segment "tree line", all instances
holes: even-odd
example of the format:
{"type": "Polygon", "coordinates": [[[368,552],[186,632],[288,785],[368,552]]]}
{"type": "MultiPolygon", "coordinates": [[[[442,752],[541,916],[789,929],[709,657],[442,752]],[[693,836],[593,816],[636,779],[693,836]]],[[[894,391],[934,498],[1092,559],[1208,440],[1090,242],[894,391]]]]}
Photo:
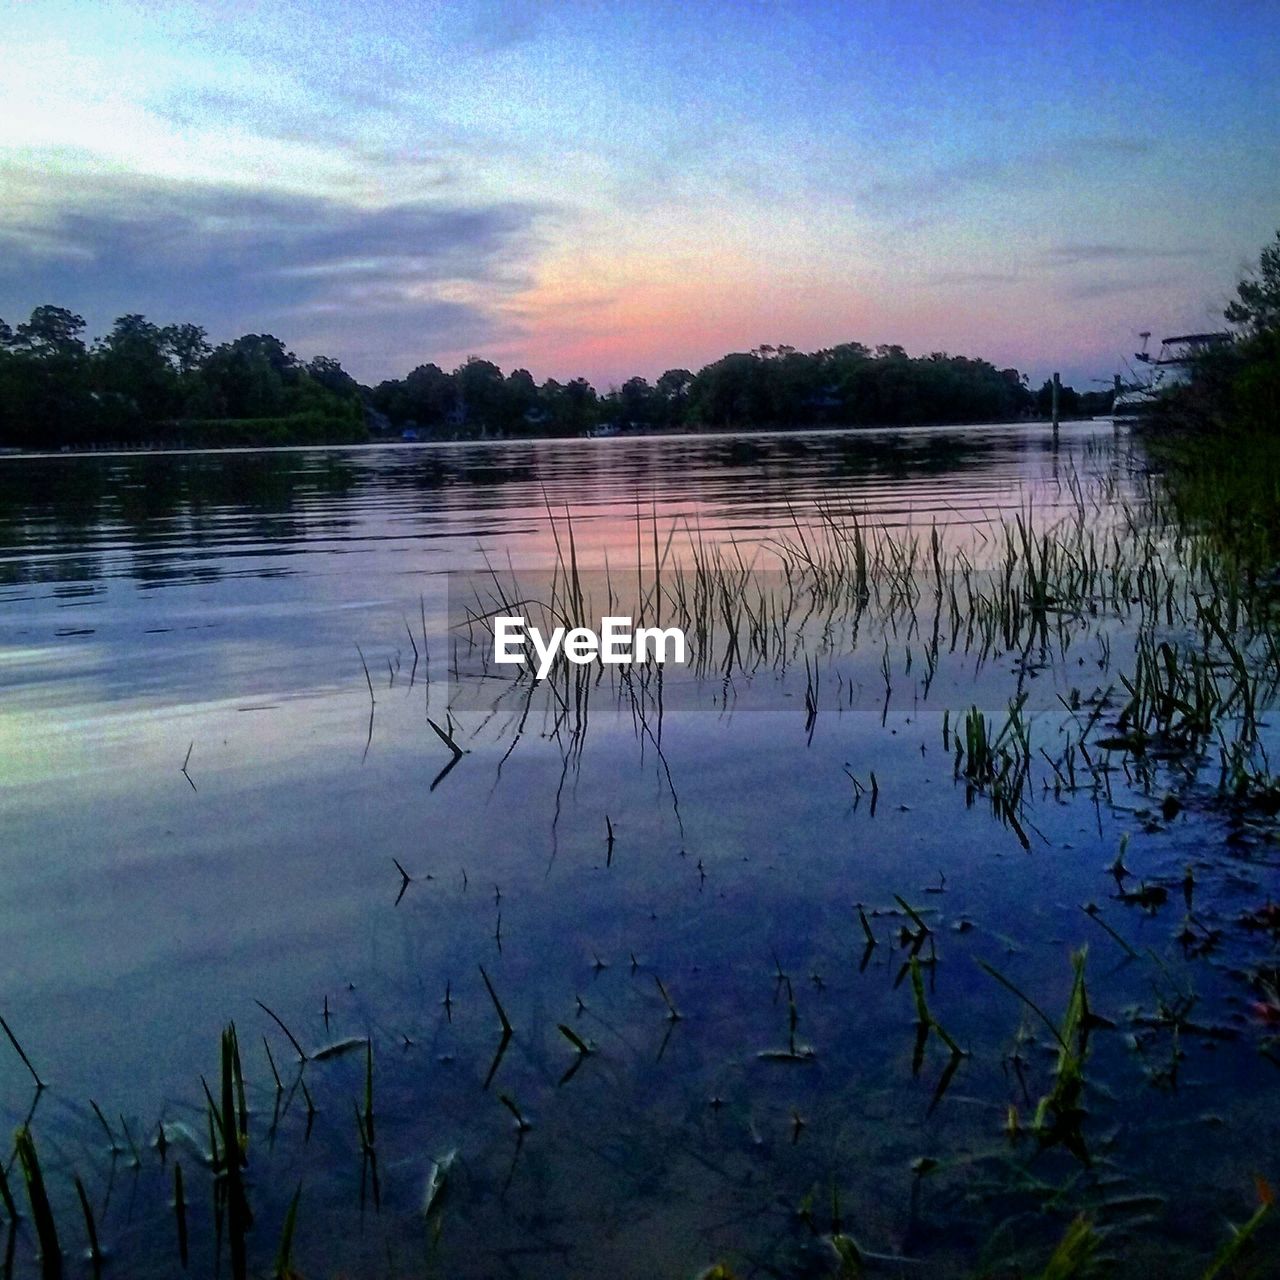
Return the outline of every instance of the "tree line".
{"type": "Polygon", "coordinates": [[[192,324],[158,326],[137,313],[119,317],[105,337],[86,343],[83,318],[59,306],[37,306],[28,320],[12,329],[0,319],[0,445],[30,449],[114,443],[242,444],[338,441],[363,438],[366,429],[359,385],[334,362],[321,358],[304,364],[273,335],[248,334],[214,347],[202,327],[192,324]]]}
{"type": "MultiPolygon", "coordinates": [[[[1049,413],[1050,384],[1034,390],[1015,368],[998,369],[987,361],[942,353],[912,357],[901,347],[850,342],[806,354],[788,346],[767,346],[725,356],[695,372],[671,368],[654,382],[636,376],[601,395],[586,379],[536,381],[524,368],[505,374],[495,363],[473,356],[450,373],[428,362],[401,378],[363,387],[330,356],[303,362],[271,334],[248,334],[215,346],[198,324],[157,325],[138,313],[119,317],[105,336],[88,342],[83,317],[48,304],[12,329],[0,319],[0,445],[28,449],[120,444],[254,444],[350,442],[387,434],[444,437],[575,435],[604,430],[890,425],[1005,421],[1049,413]]],[[[1061,407],[1064,416],[1106,411],[1107,395],[1064,388],[1061,407]]]]}

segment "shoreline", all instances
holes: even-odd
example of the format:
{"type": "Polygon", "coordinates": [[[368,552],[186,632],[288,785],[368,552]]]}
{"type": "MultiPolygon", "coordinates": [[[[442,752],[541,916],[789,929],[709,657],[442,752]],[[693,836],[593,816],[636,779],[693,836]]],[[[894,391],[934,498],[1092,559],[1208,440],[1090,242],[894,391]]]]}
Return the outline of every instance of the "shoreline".
{"type": "MultiPolygon", "coordinates": [[[[458,448],[499,445],[599,445],[638,440],[665,439],[705,440],[718,438],[735,439],[798,437],[822,435],[862,435],[958,433],[1036,428],[1052,432],[1052,423],[1046,419],[1021,419],[991,422],[849,425],[821,424],[799,427],[702,428],[695,430],[651,430],[622,432],[608,435],[578,435],[494,436],[430,439],[409,441],[398,439],[278,445],[210,445],[181,447],[159,446],[115,447],[51,450],[0,449],[0,461],[96,457],[183,456],[206,454],[232,454],[330,452],[458,448]]],[[[1061,419],[1061,428],[1109,422],[1118,430],[1124,424],[1104,415],[1061,419]]]]}

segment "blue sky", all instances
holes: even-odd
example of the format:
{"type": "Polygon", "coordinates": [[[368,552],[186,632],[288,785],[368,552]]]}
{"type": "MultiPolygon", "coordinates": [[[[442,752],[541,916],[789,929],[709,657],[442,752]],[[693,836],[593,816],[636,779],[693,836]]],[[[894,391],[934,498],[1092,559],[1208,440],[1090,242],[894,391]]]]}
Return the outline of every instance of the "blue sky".
{"type": "Polygon", "coordinates": [[[1280,224],[1280,6],[1272,3],[1056,4],[612,4],[486,0],[451,5],[0,3],[0,315],[12,323],[40,301],[71,306],[100,331],[125,310],[204,323],[215,338],[269,329],[303,354],[333,353],[360,377],[376,381],[431,359],[449,368],[474,352],[543,377],[585,374],[600,386],[772,342],[808,349],[850,339],[985,356],[1042,377],[1054,366],[1081,385],[1114,372],[1138,330],[1214,327],[1234,280],[1280,224]]]}

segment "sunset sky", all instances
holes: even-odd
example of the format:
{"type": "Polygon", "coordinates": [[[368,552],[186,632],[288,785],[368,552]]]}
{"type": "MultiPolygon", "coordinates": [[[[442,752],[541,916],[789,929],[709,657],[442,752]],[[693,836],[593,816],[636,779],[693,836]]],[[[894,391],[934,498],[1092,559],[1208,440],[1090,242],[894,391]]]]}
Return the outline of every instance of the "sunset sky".
{"type": "Polygon", "coordinates": [[[78,310],[97,333],[125,310],[204,324],[216,340],[245,331],[273,331],[303,356],[328,353],[371,382],[431,360],[449,369],[473,352],[544,378],[584,374],[600,386],[772,342],[811,349],[850,339],[983,356],[1042,378],[1055,366],[1080,386],[1116,371],[1137,330],[1217,327],[1230,284],[1280,225],[1280,3],[1159,3],[594,3],[473,0],[469,3],[133,4],[0,1],[0,315],[12,325],[46,300],[78,310]]]}

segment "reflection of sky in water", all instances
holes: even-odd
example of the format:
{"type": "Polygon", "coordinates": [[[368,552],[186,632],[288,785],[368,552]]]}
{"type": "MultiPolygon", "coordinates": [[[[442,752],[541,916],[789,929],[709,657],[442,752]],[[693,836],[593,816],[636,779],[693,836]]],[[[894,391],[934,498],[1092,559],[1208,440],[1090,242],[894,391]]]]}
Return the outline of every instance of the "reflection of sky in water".
{"type": "MultiPolygon", "coordinates": [[[[4,539],[0,651],[7,689],[0,727],[10,847],[3,912],[26,980],[4,997],[74,1010],[109,983],[135,989],[137,1017],[155,1016],[145,993],[205,1012],[189,1024],[192,1037],[218,1022],[222,980],[245,981],[244,958],[269,951],[289,961],[272,979],[299,991],[331,970],[334,949],[355,959],[391,857],[421,845],[438,862],[437,840],[462,864],[496,848],[505,881],[531,850],[529,874],[543,874],[561,769],[546,717],[527,726],[521,750],[494,772],[520,717],[512,699],[437,793],[426,789],[448,756],[425,725],[424,685],[405,682],[411,655],[405,620],[420,634],[422,597],[431,603],[428,630],[444,629],[444,571],[504,559],[545,565],[555,553],[544,509],[571,506],[581,561],[628,563],[634,555],[636,496],[647,519],[656,496],[660,523],[683,514],[705,539],[759,536],[815,503],[845,498],[887,518],[947,519],[1034,485],[1055,466],[1046,432],[1000,429],[962,439],[954,433],[901,433],[883,457],[863,436],[679,439],[268,454],[9,459],[0,470],[4,539]],[[366,754],[369,704],[356,644],[368,659],[378,698],[375,730],[366,754]],[[194,794],[178,770],[191,743],[194,794]]],[[[772,758],[753,729],[712,735],[735,783],[772,758]]],[[[624,724],[613,745],[606,699],[598,699],[591,749],[617,759],[645,756],[624,724]]],[[[648,751],[640,807],[660,824],[671,802],[648,751]]],[[[1061,464],[1099,432],[1087,426],[1066,432],[1061,464]]],[[[580,779],[559,796],[565,809],[590,790],[580,779]]],[[[603,822],[593,799],[583,820],[593,832],[603,822]]]]}
{"type": "MultiPolygon", "coordinates": [[[[493,1247],[521,1248],[522,1215],[661,1214],[674,1249],[703,1258],[707,1218],[687,1207],[704,1203],[768,1236],[778,1188],[798,1200],[855,1146],[865,1154],[841,1175],[873,1241],[901,1238],[910,1214],[909,1159],[995,1132],[1004,1103],[997,1073],[962,1066],[958,1097],[922,1128],[939,1063],[910,1080],[911,1002],[885,946],[862,973],[855,902],[885,906],[897,892],[938,913],[941,955],[932,995],[953,1033],[989,1066],[1006,1050],[1022,1013],[971,961],[1010,966],[1055,1010],[1067,998],[1069,944],[1092,941],[1108,1010],[1151,998],[1143,970],[1125,970],[1078,905],[1096,896],[1136,947],[1167,947],[1171,922],[1107,902],[1105,869],[1133,815],[1037,797],[1031,814],[1044,839],[1029,858],[981,801],[968,808],[938,737],[942,709],[1007,699],[1009,665],[945,656],[927,702],[894,643],[896,694],[881,726],[881,633],[869,629],[843,673],[847,695],[803,734],[803,677],[752,712],[671,710],[658,748],[600,691],[580,759],[566,771],[552,716],[466,716],[468,756],[432,791],[448,754],[425,720],[443,717],[444,684],[407,680],[423,595],[432,634],[443,621],[444,571],[495,562],[546,566],[554,552],[544,509],[570,507],[584,564],[634,565],[636,501],[665,528],[678,516],[709,540],[756,540],[825,502],[847,501],[881,522],[958,526],[952,536],[981,541],[979,521],[1027,503],[1049,520],[1069,475],[1113,468],[1110,425],[1065,428],[1059,454],[1039,428],[956,433],[532,444],[261,455],[13,460],[0,464],[0,760],[6,844],[0,906],[10,964],[0,978],[0,1006],[59,1085],[45,1124],[67,1136],[83,1118],[69,1100],[95,1097],[150,1118],[162,1098],[188,1103],[219,1026],[232,1015],[257,1029],[252,999],[276,1006],[308,1043],[372,1028],[379,1039],[388,1169],[463,1145],[477,1198],[457,1211],[493,1247]],[[494,1043],[493,1011],[476,979],[478,961],[494,976],[520,1033],[499,1080],[537,1115],[530,1180],[501,1213],[494,1198],[511,1159],[509,1115],[476,1100],[494,1043]],[[769,982],[776,958],[796,979],[801,1039],[820,1053],[803,1078],[762,1067],[754,1054],[786,1041],[786,1013],[769,982]],[[555,1023],[576,1018],[602,1049],[562,1091],[554,1082],[567,1063],[555,1023]],[[663,1047],[667,1025],[650,975],[660,972],[686,1016],[663,1047]],[[878,813],[854,802],[845,767],[881,779],[878,813]],[[788,1144],[793,1109],[807,1114],[812,1146],[788,1144]],[[377,701],[372,728],[356,643],[368,659],[377,701]],[[416,877],[398,907],[394,856],[416,877]],[[688,1152],[704,1149],[735,1177],[714,1176],[688,1152]],[[729,1099],[723,1121],[703,1118],[711,1095],[729,1099]],[[451,1024],[439,1007],[447,981],[458,1004],[451,1024]],[[327,995],[336,1023],[327,1034],[318,1016],[327,995]],[[618,835],[607,866],[605,814],[618,835]]],[[[1089,676],[1064,667],[1029,682],[1038,743],[1051,744],[1062,720],[1056,696],[1089,676]]],[[[1155,832],[1132,855],[1147,876],[1179,876],[1187,855],[1174,834],[1155,832]]],[[[1113,1120],[1160,1112],[1132,1069],[1100,1105],[1113,1120]]],[[[1195,1150],[1228,1186],[1239,1160],[1192,1128],[1165,1149],[1195,1150]]],[[[19,1068],[0,1056],[0,1119],[13,1126],[26,1104],[19,1068]]],[[[621,1275],[634,1240],[621,1228],[585,1235],[621,1275]]],[[[344,1190],[310,1175],[312,1213],[345,1209],[344,1190]]],[[[418,1174],[388,1181],[390,1201],[411,1218],[418,1174]]],[[[1118,1140],[1117,1154],[1152,1175],[1138,1127],[1118,1140]]],[[[1236,1136],[1246,1156],[1267,1149],[1263,1124],[1236,1136]]],[[[1203,1079],[1256,1067],[1195,1060],[1203,1079]]],[[[322,1120],[316,1149],[346,1149],[322,1120]]],[[[556,1255],[528,1273],[557,1275],[556,1255]]]]}
{"type": "Polygon", "coordinates": [[[419,596],[442,597],[437,574],[490,561],[544,567],[556,555],[545,508],[573,514],[577,555],[583,567],[635,563],[636,512],[673,532],[672,553],[678,557],[687,538],[754,541],[827,503],[848,503],[889,526],[942,524],[964,530],[1034,496],[1048,507],[1061,498],[1059,482],[1071,468],[1093,469],[1091,445],[1111,432],[1086,424],[1065,429],[1061,451],[1052,451],[1046,430],[1026,429],[621,440],[213,455],[147,455],[5,460],[0,467],[0,649],[13,702],[84,707],[84,688],[67,693],[65,682],[92,675],[104,700],[201,698],[328,687],[348,680],[355,646],[402,628],[401,617],[419,613],[419,596]],[[59,660],[16,656],[55,643],[59,660]]]}

